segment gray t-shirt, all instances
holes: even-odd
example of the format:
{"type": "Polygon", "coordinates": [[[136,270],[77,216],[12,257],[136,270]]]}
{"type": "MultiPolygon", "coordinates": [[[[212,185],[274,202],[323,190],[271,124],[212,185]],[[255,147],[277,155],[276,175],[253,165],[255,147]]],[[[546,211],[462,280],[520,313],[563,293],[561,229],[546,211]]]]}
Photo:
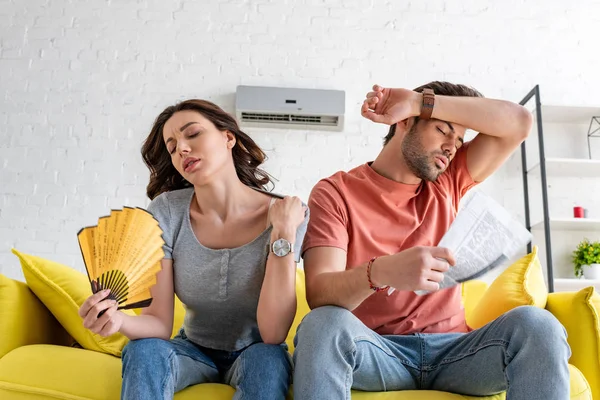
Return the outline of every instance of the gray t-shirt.
{"type": "MultiPolygon", "coordinates": [[[[228,351],[236,351],[244,348],[253,343],[262,342],[257,323],[257,310],[260,291],[264,277],[272,227],[267,228],[251,242],[237,248],[216,250],[205,247],[197,239],[192,229],[190,218],[190,207],[194,192],[193,187],[160,194],[150,203],[148,210],[158,221],[163,232],[165,258],[173,260],[174,286],[175,293],[185,306],[184,330],[188,338],[193,342],[204,347],[228,351]]],[[[298,228],[294,245],[295,259],[299,261],[302,242],[306,231],[309,215],[308,210],[304,221],[298,228]]]]}

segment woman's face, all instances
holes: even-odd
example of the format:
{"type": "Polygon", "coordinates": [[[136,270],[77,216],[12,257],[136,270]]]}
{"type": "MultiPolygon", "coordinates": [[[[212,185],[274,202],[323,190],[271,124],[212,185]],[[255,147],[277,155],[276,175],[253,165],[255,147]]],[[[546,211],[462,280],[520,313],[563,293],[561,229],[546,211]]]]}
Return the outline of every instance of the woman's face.
{"type": "Polygon", "coordinates": [[[212,122],[199,113],[190,110],[176,112],[165,124],[163,130],[163,139],[167,150],[170,154],[172,163],[178,172],[188,181],[194,185],[202,185],[217,175],[228,163],[232,163],[232,154],[231,150],[235,144],[235,136],[228,131],[219,131],[212,122]]]}

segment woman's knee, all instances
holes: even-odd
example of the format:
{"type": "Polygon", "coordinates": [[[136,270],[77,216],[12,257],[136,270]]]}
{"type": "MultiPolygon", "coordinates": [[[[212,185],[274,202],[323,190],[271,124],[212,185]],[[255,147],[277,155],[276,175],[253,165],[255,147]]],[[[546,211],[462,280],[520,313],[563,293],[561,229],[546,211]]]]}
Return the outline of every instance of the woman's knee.
{"type": "Polygon", "coordinates": [[[167,362],[171,353],[173,352],[170,342],[162,339],[154,338],[131,340],[123,349],[122,354],[123,365],[125,369],[129,364],[133,364],[151,367],[152,365],[156,366],[160,363],[167,362]]]}
{"type": "Polygon", "coordinates": [[[243,360],[240,360],[242,365],[237,373],[245,375],[245,378],[251,377],[251,379],[256,379],[257,376],[267,380],[283,378],[286,381],[291,374],[292,366],[292,361],[290,355],[284,346],[271,344],[259,343],[255,343],[244,350],[240,356],[243,360]]]}

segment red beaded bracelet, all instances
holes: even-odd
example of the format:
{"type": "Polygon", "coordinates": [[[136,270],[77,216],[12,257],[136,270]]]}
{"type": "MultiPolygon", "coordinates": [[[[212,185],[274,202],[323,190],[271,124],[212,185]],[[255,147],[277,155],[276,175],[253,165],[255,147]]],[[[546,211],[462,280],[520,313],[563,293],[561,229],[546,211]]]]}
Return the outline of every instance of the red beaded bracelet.
{"type": "Polygon", "coordinates": [[[390,287],[388,286],[378,286],[374,285],[371,279],[371,268],[373,263],[377,258],[378,257],[374,257],[368,262],[367,269],[367,277],[369,284],[370,289],[375,290],[373,291],[378,292],[386,290],[390,287]]]}

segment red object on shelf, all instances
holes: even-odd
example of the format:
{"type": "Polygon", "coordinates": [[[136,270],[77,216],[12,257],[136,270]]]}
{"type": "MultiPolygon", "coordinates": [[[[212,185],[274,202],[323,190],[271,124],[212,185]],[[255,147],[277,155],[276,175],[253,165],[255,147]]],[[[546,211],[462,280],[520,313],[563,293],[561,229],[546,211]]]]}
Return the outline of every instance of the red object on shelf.
{"type": "Polygon", "coordinates": [[[584,208],[579,206],[577,206],[573,208],[574,216],[574,218],[584,218],[584,208]]]}

